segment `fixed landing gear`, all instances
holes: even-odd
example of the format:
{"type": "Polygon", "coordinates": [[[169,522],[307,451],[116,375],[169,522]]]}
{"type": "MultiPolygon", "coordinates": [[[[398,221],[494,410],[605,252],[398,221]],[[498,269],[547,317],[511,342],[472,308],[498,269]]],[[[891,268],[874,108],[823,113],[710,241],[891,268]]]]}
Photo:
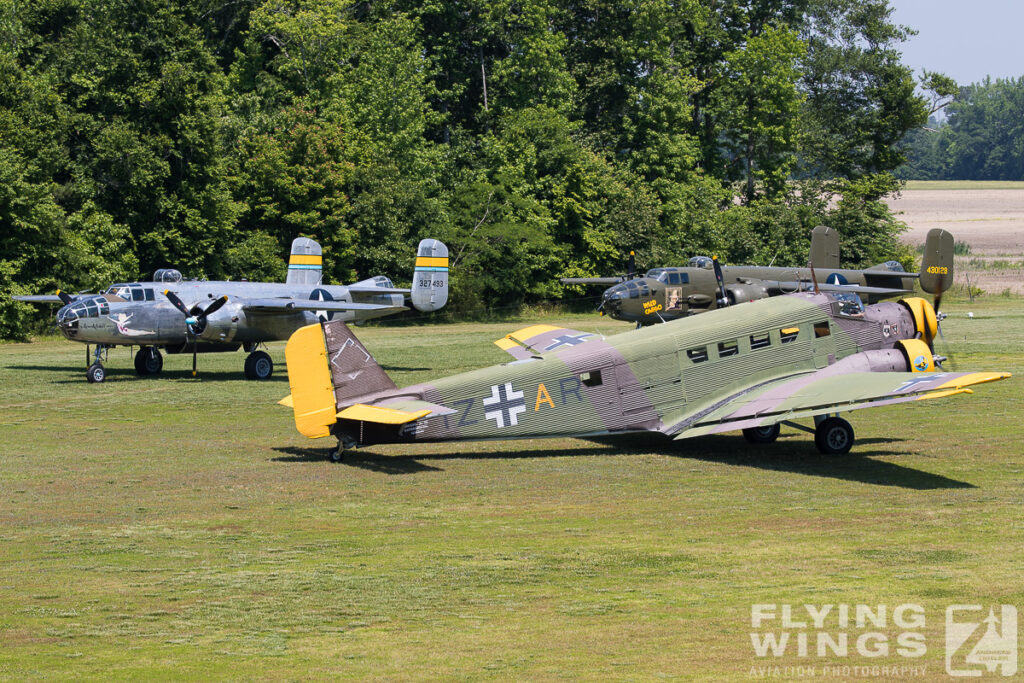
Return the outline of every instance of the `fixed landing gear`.
{"type": "Polygon", "coordinates": [[[339,437],[337,448],[331,452],[330,457],[331,462],[336,463],[342,462],[347,450],[354,448],[359,444],[351,437],[347,435],[344,435],[339,437]]]}
{"type": "Polygon", "coordinates": [[[849,452],[854,442],[854,431],[849,422],[836,416],[823,419],[815,425],[815,443],[820,453],[827,455],[843,455],[849,452]]]}
{"type": "Polygon", "coordinates": [[[246,358],[244,367],[245,377],[251,380],[267,380],[272,376],[273,370],[273,363],[271,357],[266,352],[260,351],[252,351],[246,358]]]}
{"type": "Polygon", "coordinates": [[[162,355],[156,347],[148,346],[142,346],[135,355],[134,360],[134,364],[136,372],[139,376],[149,376],[161,373],[163,362],[162,355]]]}
{"type": "Polygon", "coordinates": [[[773,443],[778,438],[780,431],[780,424],[774,424],[769,426],[748,428],[742,430],[744,438],[751,444],[766,444],[773,443]]]}
{"type": "Polygon", "coordinates": [[[853,429],[849,422],[837,416],[815,416],[815,427],[813,428],[794,422],[786,421],[769,426],[742,429],[745,439],[752,444],[766,444],[774,442],[779,436],[781,424],[803,431],[814,434],[816,448],[824,455],[845,455],[850,451],[855,439],[853,429]]]}

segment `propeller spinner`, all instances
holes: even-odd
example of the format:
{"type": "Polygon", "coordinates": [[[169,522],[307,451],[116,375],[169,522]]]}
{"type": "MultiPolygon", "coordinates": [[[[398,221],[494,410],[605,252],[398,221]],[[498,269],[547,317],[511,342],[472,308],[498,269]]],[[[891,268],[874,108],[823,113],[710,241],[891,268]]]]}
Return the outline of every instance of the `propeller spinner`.
{"type": "Polygon", "coordinates": [[[197,338],[206,327],[208,317],[225,305],[228,301],[228,296],[224,295],[214,300],[204,308],[197,303],[190,310],[175,293],[166,289],[164,293],[167,298],[185,317],[186,329],[192,344],[192,373],[194,377],[197,373],[197,338]]]}

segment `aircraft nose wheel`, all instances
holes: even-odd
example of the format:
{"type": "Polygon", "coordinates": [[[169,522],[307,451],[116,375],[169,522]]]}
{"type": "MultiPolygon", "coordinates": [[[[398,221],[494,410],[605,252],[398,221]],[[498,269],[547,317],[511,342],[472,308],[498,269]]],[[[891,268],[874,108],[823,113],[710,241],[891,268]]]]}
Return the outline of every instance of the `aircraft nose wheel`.
{"type": "Polygon", "coordinates": [[[271,378],[273,371],[273,363],[271,357],[266,353],[262,351],[254,351],[247,356],[244,369],[246,378],[252,380],[265,380],[271,378]]]}
{"type": "Polygon", "coordinates": [[[86,376],[89,383],[102,383],[105,379],[105,368],[99,363],[91,364],[87,370],[86,376]]]}
{"type": "Polygon", "coordinates": [[[159,374],[162,369],[162,356],[157,348],[153,347],[142,347],[135,355],[134,362],[136,373],[141,376],[146,376],[159,374]]]}
{"type": "Polygon", "coordinates": [[[780,424],[774,424],[769,426],[747,428],[742,430],[744,438],[751,444],[766,444],[773,443],[778,438],[780,431],[780,424]]]}
{"type": "Polygon", "coordinates": [[[815,444],[821,453],[827,455],[843,455],[849,452],[854,442],[854,432],[850,423],[840,417],[829,417],[818,424],[815,429],[815,444]]]}

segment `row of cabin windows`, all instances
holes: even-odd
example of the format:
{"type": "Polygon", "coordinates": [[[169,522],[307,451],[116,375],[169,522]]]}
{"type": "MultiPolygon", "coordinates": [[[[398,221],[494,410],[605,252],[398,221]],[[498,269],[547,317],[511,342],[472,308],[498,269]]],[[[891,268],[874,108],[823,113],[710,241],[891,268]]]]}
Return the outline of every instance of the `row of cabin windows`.
{"type": "MultiPolygon", "coordinates": [[[[717,343],[718,358],[724,358],[740,354],[739,340],[730,340],[717,343]]],[[[749,339],[751,352],[772,346],[771,334],[767,332],[749,335],[749,339]]],[[[686,350],[687,357],[695,364],[709,360],[709,346],[702,346],[686,350]]],[[[784,345],[796,341],[800,334],[800,326],[792,326],[779,329],[780,343],[784,345]]],[[[820,323],[815,323],[813,327],[816,338],[830,336],[830,329],[828,320],[820,323]]]]}
{"type": "MultiPolygon", "coordinates": [[[[717,346],[719,359],[739,354],[739,348],[738,341],[732,340],[724,342],[719,342],[717,346]]],[[[579,374],[582,385],[589,387],[602,386],[602,377],[600,369],[579,374]]],[[[770,333],[758,333],[749,336],[751,351],[769,347],[771,343],[770,333]]],[[[801,329],[798,325],[779,329],[781,345],[788,344],[798,339],[801,329]]],[[[708,345],[686,350],[687,357],[695,364],[709,360],[708,345]]],[[[830,336],[830,327],[828,321],[814,324],[815,338],[830,336]]]]}

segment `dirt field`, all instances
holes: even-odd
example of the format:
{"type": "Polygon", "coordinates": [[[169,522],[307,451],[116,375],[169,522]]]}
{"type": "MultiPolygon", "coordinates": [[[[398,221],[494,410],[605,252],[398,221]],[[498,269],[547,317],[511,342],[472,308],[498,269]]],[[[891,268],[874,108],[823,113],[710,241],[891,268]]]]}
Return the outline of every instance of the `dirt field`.
{"type": "Polygon", "coordinates": [[[922,243],[928,230],[938,226],[950,231],[958,242],[970,245],[970,253],[956,258],[956,284],[975,287],[990,295],[1008,292],[1024,295],[1024,189],[972,189],[965,183],[965,189],[908,189],[898,197],[887,202],[910,227],[903,240],[915,245],[922,243]]]}

